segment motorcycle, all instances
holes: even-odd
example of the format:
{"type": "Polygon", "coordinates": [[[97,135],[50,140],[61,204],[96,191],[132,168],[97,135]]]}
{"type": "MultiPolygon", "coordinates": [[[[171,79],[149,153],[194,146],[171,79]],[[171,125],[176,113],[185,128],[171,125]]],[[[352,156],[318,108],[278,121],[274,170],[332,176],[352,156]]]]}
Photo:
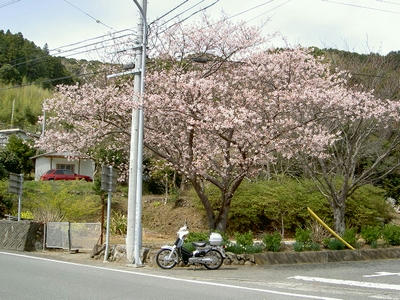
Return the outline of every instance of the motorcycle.
{"type": "Polygon", "coordinates": [[[226,256],[222,246],[222,236],[218,233],[211,233],[208,242],[191,242],[195,248],[194,252],[186,250],[183,246],[185,237],[190,233],[186,224],[178,230],[177,235],[178,236],[173,246],[163,245],[156,255],[156,261],[158,266],[163,269],[171,269],[181,261],[186,265],[192,264],[195,265],[202,265],[206,268],[212,270],[218,269],[222,264],[226,256]]]}

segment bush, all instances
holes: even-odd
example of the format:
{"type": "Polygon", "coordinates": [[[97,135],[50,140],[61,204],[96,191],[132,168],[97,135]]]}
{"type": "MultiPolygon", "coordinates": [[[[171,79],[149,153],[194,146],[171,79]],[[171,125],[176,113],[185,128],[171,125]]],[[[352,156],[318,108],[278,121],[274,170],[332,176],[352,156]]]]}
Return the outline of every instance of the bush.
{"type": "Polygon", "coordinates": [[[280,250],[281,246],[281,239],[282,241],[281,235],[277,232],[276,232],[272,234],[265,234],[263,237],[263,242],[265,246],[265,249],[268,251],[278,252],[280,250]]]}
{"type": "Polygon", "coordinates": [[[345,245],[342,242],[335,238],[330,238],[332,239],[326,239],[325,242],[325,246],[330,250],[343,250],[345,249],[345,245]]]}
{"type": "Polygon", "coordinates": [[[312,237],[312,231],[307,229],[296,228],[295,239],[297,240],[293,246],[294,250],[299,252],[302,251],[316,251],[320,250],[320,245],[317,243],[313,242],[312,237]]]}
{"type": "MultiPolygon", "coordinates": [[[[328,201],[318,190],[313,181],[306,179],[299,180],[283,177],[278,180],[260,181],[253,182],[245,181],[241,184],[234,196],[229,214],[228,231],[236,231],[245,232],[249,230],[256,231],[274,230],[286,231],[294,233],[296,228],[303,226],[310,220],[310,216],[305,207],[309,207],[332,228],[333,224],[333,215],[328,201]]],[[[346,204],[346,224],[350,227],[358,229],[365,225],[379,225],[390,221],[390,207],[385,201],[385,190],[370,185],[366,185],[358,189],[348,200],[346,204]]],[[[207,190],[211,203],[217,203],[221,196],[216,188],[209,186],[207,190]]]]}
{"type": "Polygon", "coordinates": [[[263,246],[259,244],[253,244],[255,245],[247,246],[243,249],[245,250],[244,253],[252,254],[255,253],[261,253],[263,250],[263,246]]]}
{"type": "Polygon", "coordinates": [[[377,240],[381,237],[382,233],[382,227],[380,226],[366,226],[361,229],[361,236],[365,241],[368,244],[372,246],[370,247],[376,248],[377,246],[377,240]]]}
{"type": "Polygon", "coordinates": [[[224,249],[228,252],[231,252],[237,254],[241,254],[246,253],[250,254],[255,253],[259,253],[263,251],[263,249],[262,245],[250,245],[244,246],[236,244],[231,243],[224,249]]]}
{"type": "Polygon", "coordinates": [[[236,244],[243,247],[252,246],[253,246],[253,233],[250,231],[246,232],[248,233],[243,233],[235,232],[234,237],[235,235],[236,244]]]}
{"type": "Polygon", "coordinates": [[[348,243],[352,246],[357,248],[358,247],[357,243],[356,230],[355,228],[349,228],[351,229],[346,229],[343,234],[342,238],[348,243]]]}
{"type": "Polygon", "coordinates": [[[311,233],[312,233],[311,230],[299,228],[297,228],[296,231],[295,236],[296,242],[300,242],[305,244],[308,243],[312,242],[311,233]]]}
{"type": "Polygon", "coordinates": [[[293,247],[294,251],[299,252],[304,251],[304,243],[302,242],[298,242],[296,241],[293,245],[293,247]]]}
{"type": "Polygon", "coordinates": [[[400,245],[400,226],[398,226],[391,224],[386,224],[383,229],[382,232],[383,239],[385,240],[387,244],[394,246],[400,245]]]}
{"type": "Polygon", "coordinates": [[[226,246],[225,250],[228,252],[231,252],[237,254],[241,254],[245,253],[245,248],[237,244],[231,243],[230,244],[226,246]]]}

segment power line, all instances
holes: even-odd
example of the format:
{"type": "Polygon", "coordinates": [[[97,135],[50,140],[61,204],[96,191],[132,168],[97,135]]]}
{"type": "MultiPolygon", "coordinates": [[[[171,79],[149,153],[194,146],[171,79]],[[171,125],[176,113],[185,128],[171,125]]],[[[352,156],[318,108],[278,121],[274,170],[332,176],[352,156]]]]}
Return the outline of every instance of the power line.
{"type": "Polygon", "coordinates": [[[159,26],[161,27],[169,22],[174,19],[177,18],[193,8],[205,1],[206,0],[202,0],[198,2],[182,12],[169,19],[160,25],[159,26]]]}
{"type": "MultiPolygon", "coordinates": [[[[200,31],[206,28],[216,25],[225,21],[241,15],[258,8],[271,3],[275,1],[276,0],[269,0],[267,1],[262,3],[258,5],[252,7],[243,11],[241,11],[235,14],[225,18],[219,21],[212,24],[210,24],[192,32],[200,31]]],[[[183,21],[180,21],[170,26],[166,29],[162,31],[159,33],[157,34],[161,34],[165,32],[170,28],[182,22],[183,21]]]]}
{"type": "MultiPolygon", "coordinates": [[[[110,41],[116,40],[124,37],[131,36],[133,35],[131,34],[126,34],[121,36],[120,36],[98,42],[83,45],[72,49],[64,50],[60,52],[56,53],[59,54],[57,55],[70,52],[84,48],[91,46],[93,46],[104,43],[110,41]]],[[[43,55],[41,56],[12,65],[14,67],[21,65],[27,64],[33,62],[38,62],[46,59],[50,57],[47,55],[43,55]]],[[[85,51],[78,53],[83,53],[92,51],[98,49],[102,49],[106,47],[100,47],[101,48],[97,48],[85,51]]],[[[63,55],[66,57],[72,55],[63,55]]],[[[113,46],[115,45],[109,45],[107,47],[113,46]]],[[[77,54],[72,54],[75,55],[77,54]]]]}
{"type": "MultiPolygon", "coordinates": [[[[49,54],[51,52],[57,51],[57,54],[64,53],[60,51],[57,50],[61,50],[60,49],[77,45],[90,41],[109,36],[127,31],[132,31],[131,27],[126,29],[123,29],[115,32],[102,35],[90,38],[77,42],[72,43],[54,48],[49,50],[49,54]]],[[[21,57],[5,63],[12,65],[18,62],[19,61],[26,59],[25,57],[21,57]]],[[[46,55],[42,55],[43,59],[48,57],[46,55]]],[[[101,41],[97,43],[101,43],[106,42],[103,40],[101,41]]],[[[83,45],[82,48],[86,47],[88,45],[83,45]]],[[[68,52],[67,50],[63,50],[64,52],[68,52]]],[[[133,36],[136,33],[132,33],[133,36]]],[[[114,39],[118,39],[120,37],[118,37],[114,39]]],[[[56,54],[52,54],[50,55],[54,55],[56,54]]],[[[36,58],[33,59],[37,59],[37,56],[36,58]]]]}
{"type": "Polygon", "coordinates": [[[86,50],[79,52],[74,53],[63,56],[64,57],[69,57],[77,55],[86,53],[103,49],[111,47],[114,47],[122,45],[126,45],[129,43],[127,42],[123,42],[121,43],[109,45],[106,45],[102,47],[98,47],[86,50]]]}
{"type": "Polygon", "coordinates": [[[104,23],[100,20],[94,17],[76,5],[67,0],[62,0],[65,2],[76,9],[83,13],[92,19],[97,23],[102,25],[110,29],[115,31],[116,30],[112,27],[104,23]]]}
{"type": "Polygon", "coordinates": [[[2,3],[0,3],[0,8],[2,8],[16,3],[22,0],[12,0],[2,3]]]}
{"type": "Polygon", "coordinates": [[[383,12],[395,14],[400,14],[400,11],[393,11],[391,10],[381,9],[373,7],[366,6],[350,3],[338,1],[332,0],[320,0],[322,1],[336,4],[341,5],[349,6],[354,7],[366,9],[383,12]]]}
{"type": "Polygon", "coordinates": [[[168,29],[185,21],[193,16],[198,13],[205,10],[214,5],[221,0],[216,0],[216,1],[209,5],[193,13],[184,19],[177,22],[169,26],[165,29],[159,33],[157,34],[161,34],[168,30],[168,29]]]}
{"type": "Polygon", "coordinates": [[[73,46],[86,42],[98,39],[103,37],[110,36],[113,34],[116,34],[127,31],[132,31],[132,29],[130,28],[126,29],[121,30],[106,34],[98,36],[91,38],[86,39],[78,42],[76,42],[69,44],[57,47],[50,50],[48,51],[51,52],[56,51],[62,48],[73,46]]]}
{"type": "Polygon", "coordinates": [[[265,2],[250,8],[246,10],[240,12],[228,17],[229,18],[225,18],[224,21],[238,16],[246,13],[255,9],[266,5],[273,2],[274,1],[276,0],[269,0],[265,2]]]}
{"type": "Polygon", "coordinates": [[[392,1],[382,0],[375,0],[378,2],[390,4],[395,5],[400,5],[400,3],[392,1]]]}
{"type": "MultiPolygon", "coordinates": [[[[79,77],[87,77],[85,76],[95,75],[103,73],[105,74],[108,72],[106,71],[99,71],[97,72],[85,73],[77,75],[65,76],[57,78],[45,80],[44,80],[39,83],[48,83],[61,80],[79,77]]],[[[0,91],[5,90],[13,89],[18,88],[23,88],[23,87],[35,85],[35,83],[29,83],[20,85],[16,86],[13,86],[5,88],[0,88],[0,91]]]]}
{"type": "Polygon", "coordinates": [[[149,26],[163,18],[169,14],[177,9],[184,4],[190,0],[184,0],[184,1],[180,3],[180,4],[176,6],[172,9],[162,15],[156,19],[149,23],[149,26]]]}
{"type": "Polygon", "coordinates": [[[287,1],[272,8],[268,10],[263,12],[263,13],[256,16],[246,21],[246,23],[250,22],[259,17],[264,15],[281,7],[287,4],[293,0],[287,0],[287,1]]]}

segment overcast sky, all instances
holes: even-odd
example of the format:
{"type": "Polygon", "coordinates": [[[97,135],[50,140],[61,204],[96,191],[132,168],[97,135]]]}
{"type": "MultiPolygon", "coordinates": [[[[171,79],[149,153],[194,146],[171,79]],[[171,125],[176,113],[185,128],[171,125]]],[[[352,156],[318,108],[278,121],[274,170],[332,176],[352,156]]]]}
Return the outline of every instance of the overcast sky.
{"type": "MultiPolygon", "coordinates": [[[[235,21],[243,20],[252,25],[259,25],[269,20],[264,27],[265,33],[279,32],[291,45],[314,46],[322,48],[334,48],[363,53],[376,52],[384,55],[391,51],[400,51],[400,0],[246,0],[220,0],[217,4],[207,9],[208,14],[214,17],[221,16],[222,12],[229,17],[256,6],[260,6],[231,19],[235,21]]],[[[47,42],[50,49],[98,36],[116,30],[135,28],[138,16],[137,10],[132,0],[0,0],[0,29],[9,30],[13,33],[21,32],[25,37],[41,47],[47,42]]],[[[185,0],[148,0],[148,18],[149,22],[155,19],[184,1],[185,0]]],[[[198,10],[214,2],[216,0],[188,0],[178,9],[163,19],[166,20],[200,2],[202,2],[186,13],[181,15],[181,19],[198,10]]],[[[281,46],[281,39],[275,39],[274,46],[281,46]]],[[[184,22],[190,22],[193,17],[184,22]]]]}

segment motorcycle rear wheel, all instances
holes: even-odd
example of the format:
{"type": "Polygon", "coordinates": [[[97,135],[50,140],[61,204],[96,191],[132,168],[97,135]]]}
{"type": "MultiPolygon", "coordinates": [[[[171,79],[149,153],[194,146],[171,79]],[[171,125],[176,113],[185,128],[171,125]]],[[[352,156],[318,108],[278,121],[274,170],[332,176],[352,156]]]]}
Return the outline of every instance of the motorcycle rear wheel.
{"type": "Polygon", "coordinates": [[[204,258],[211,258],[212,262],[208,263],[204,263],[204,265],[207,269],[214,270],[219,269],[223,262],[223,257],[221,253],[217,250],[213,249],[211,250],[205,254],[204,258]]]}
{"type": "Polygon", "coordinates": [[[168,249],[162,249],[160,250],[159,250],[156,256],[156,262],[159,267],[163,269],[171,269],[176,265],[178,260],[178,256],[176,251],[173,252],[170,259],[168,259],[169,256],[172,250],[168,249]]]}

